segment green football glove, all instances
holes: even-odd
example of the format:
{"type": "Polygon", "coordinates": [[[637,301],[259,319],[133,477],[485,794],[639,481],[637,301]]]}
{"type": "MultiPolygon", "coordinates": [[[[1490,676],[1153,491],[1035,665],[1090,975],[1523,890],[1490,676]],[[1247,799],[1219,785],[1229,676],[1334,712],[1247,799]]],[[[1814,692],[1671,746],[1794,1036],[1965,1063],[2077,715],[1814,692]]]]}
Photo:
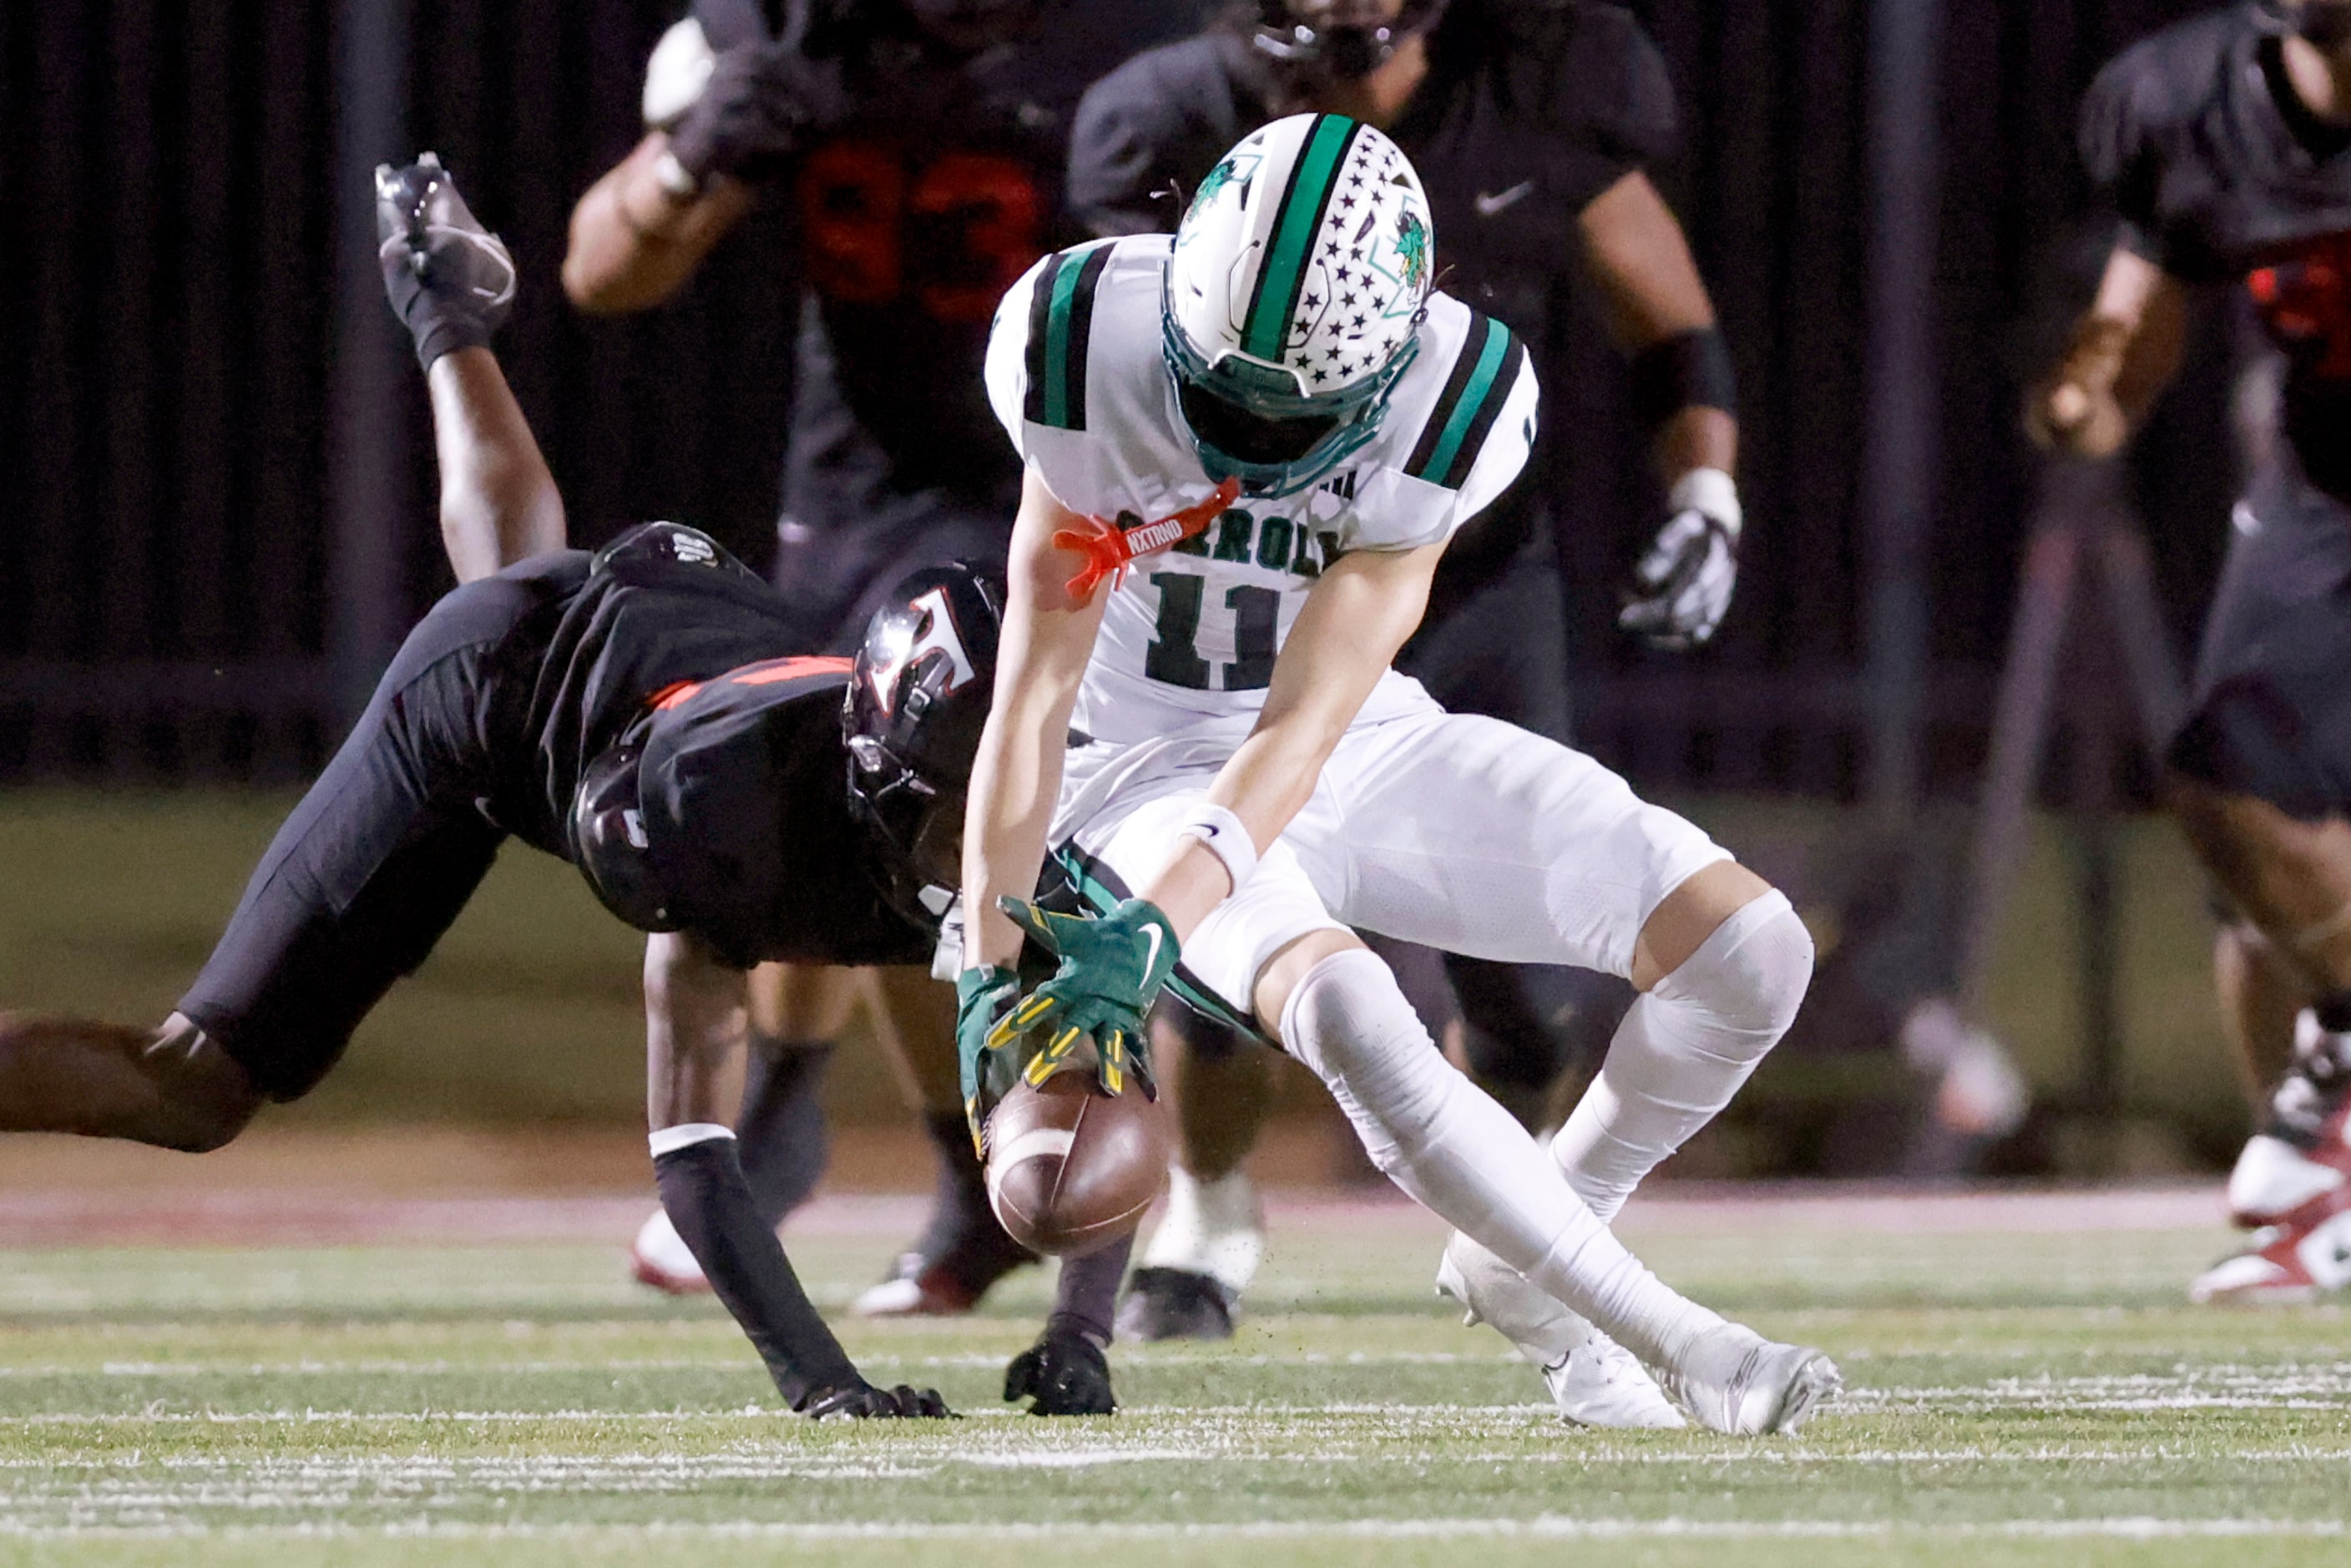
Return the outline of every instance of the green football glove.
{"type": "Polygon", "coordinates": [[[1056,974],[997,1022],[986,1043],[998,1048],[1031,1032],[1043,1032],[1048,1043],[1029,1063],[1025,1077],[1039,1085],[1061,1067],[1081,1039],[1095,1045],[1099,1082],[1106,1092],[1120,1094],[1131,1071],[1148,1098],[1156,1098],[1149,1070],[1145,1016],[1178,959],[1180,946],[1167,916],[1150,902],[1130,898],[1101,916],[1075,916],[1045,912],[1019,898],[1001,897],[998,906],[1039,943],[1062,960],[1056,974]]]}
{"type": "Polygon", "coordinates": [[[988,1112],[1011,1086],[1019,1071],[1013,1053],[998,1048],[991,1037],[1000,1019],[1020,1000],[1018,977],[1013,971],[997,967],[964,969],[956,978],[958,1015],[956,1030],[962,1094],[976,1152],[985,1159],[982,1133],[988,1112]]]}

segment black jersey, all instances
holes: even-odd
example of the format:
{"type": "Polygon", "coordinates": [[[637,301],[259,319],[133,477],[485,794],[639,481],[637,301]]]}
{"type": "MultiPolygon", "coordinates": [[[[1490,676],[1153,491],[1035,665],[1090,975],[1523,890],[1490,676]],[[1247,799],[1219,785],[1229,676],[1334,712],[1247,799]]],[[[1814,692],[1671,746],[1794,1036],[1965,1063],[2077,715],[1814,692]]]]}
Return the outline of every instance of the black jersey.
{"type": "MultiPolygon", "coordinates": [[[[1441,283],[1447,292],[1501,319],[1529,343],[1546,345],[1571,296],[1568,269],[1580,246],[1577,219],[1593,200],[1629,173],[1672,153],[1678,137],[1673,93],[1662,57],[1627,10],[1593,2],[1536,9],[1489,0],[1456,0],[1427,38],[1429,70],[1389,133],[1413,162],[1431,205],[1441,283]]],[[[1081,102],[1070,173],[1070,203],[1097,234],[1173,230],[1188,195],[1234,141],[1280,113],[1273,68],[1238,29],[1219,28],[1141,55],[1097,83],[1081,102]]]]}
{"type": "Polygon", "coordinates": [[[2144,39],[2109,63],[2094,83],[2084,106],[2081,134],[2084,160],[2120,214],[2122,243],[2188,283],[2243,282],[2269,332],[2289,358],[2283,427],[2311,479],[2337,497],[2351,497],[2351,132],[2314,118],[2288,84],[2276,27],[2251,4],[2189,19],[2144,39]]]}
{"type": "Polygon", "coordinates": [[[747,965],[771,958],[853,965],[926,961],[931,938],[884,905],[871,861],[872,841],[850,814],[841,717],[851,662],[798,655],[789,612],[776,591],[696,530],[656,523],[632,531],[596,555],[565,551],[510,569],[544,596],[498,649],[487,721],[500,782],[486,805],[499,827],[569,861],[572,801],[591,764],[619,745],[636,745],[646,852],[665,892],[669,927],[689,931],[731,962],[747,965]]]}
{"type": "MultiPolygon", "coordinates": [[[[818,533],[925,514],[945,507],[999,511],[1008,519],[1018,504],[1020,469],[987,408],[981,369],[995,302],[1038,258],[1082,236],[1061,200],[1071,117],[1083,86],[1141,46],[1178,34],[1197,16],[1199,0],[1096,0],[1032,38],[962,59],[926,47],[902,16],[838,0],[806,0],[815,20],[804,29],[805,47],[841,101],[810,147],[768,176],[771,197],[789,205],[808,284],[799,329],[794,412],[782,488],[787,518],[818,533]]],[[[696,6],[715,46],[726,44],[725,7],[696,6]]]]}

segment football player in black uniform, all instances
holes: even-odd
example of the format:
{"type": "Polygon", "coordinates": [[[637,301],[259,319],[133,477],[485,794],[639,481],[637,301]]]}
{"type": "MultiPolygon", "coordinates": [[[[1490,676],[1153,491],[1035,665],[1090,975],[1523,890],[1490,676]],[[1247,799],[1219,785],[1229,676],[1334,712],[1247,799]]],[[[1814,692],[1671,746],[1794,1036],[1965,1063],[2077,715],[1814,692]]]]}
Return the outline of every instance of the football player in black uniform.
{"type": "Polygon", "coordinates": [[[2191,712],[2168,753],[2170,805],[2232,910],[2215,964],[2233,1034],[2274,1083],[2261,1132],[2248,1143],[2230,1183],[2231,1207],[2252,1244],[2193,1282],[2195,1300],[2297,1300],[2351,1283],[2351,2],[2280,0],[2200,15],[2140,41],[2105,68],[2083,106],[2082,152],[2120,224],[2097,293],[2064,357],[2028,400],[2028,425],[2061,453],[2103,457],[2117,450],[2179,364],[2189,290],[2199,286],[2241,287],[2286,361],[2280,435],[2235,510],[2235,532],[2199,653],[2191,712]]]}
{"type": "MultiPolygon", "coordinates": [[[[1070,174],[1071,202],[1099,234],[1173,229],[1189,194],[1240,135],[1279,116],[1308,109],[1345,114],[1384,128],[1410,157],[1427,191],[1446,289],[1502,320],[1545,361],[1557,356],[1575,294],[1596,288],[1613,340],[1631,357],[1633,404],[1650,431],[1669,517],[1626,594],[1621,624],[1670,648],[1703,643],[1723,618],[1733,587],[1741,511],[1733,478],[1738,436],[1731,360],[1681,229],[1644,171],[1676,147],[1677,111],[1663,60],[1630,13],[1614,5],[1554,0],[1262,0],[1236,6],[1201,36],[1144,53],[1090,89],[1080,107],[1070,174]]],[[[1122,1310],[1120,1331],[1146,1338],[1229,1334],[1232,1308],[1262,1251],[1254,1197],[1238,1166],[1256,1134],[1266,1100],[1264,1058],[1211,1025],[1163,1009],[1162,1027],[1185,1038],[1183,1108],[1184,1150],[1168,1207],[1122,1310]]],[[[1398,661],[1451,710],[1489,715],[1564,740],[1566,707],[1558,579],[1531,543],[1544,487],[1523,481],[1447,552],[1424,627],[1398,661]]],[[[1524,1119],[1538,1119],[1568,1051],[1526,989],[1527,971],[1455,956],[1444,964],[1465,1018],[1464,1043],[1474,1072],[1524,1119]]],[[[1589,976],[1575,999],[1612,1024],[1632,996],[1619,982],[1589,976]]],[[[1421,1012],[1441,1017],[1443,987],[1410,986],[1421,1012]]]]}
{"type": "MultiPolygon", "coordinates": [[[[1038,256],[1081,236],[1060,200],[1070,115],[1081,89],[1134,48],[1186,29],[1197,0],[697,0],[654,51],[644,85],[645,138],[577,204],[563,275],[567,292],[586,311],[633,311],[671,297],[757,203],[785,204],[807,281],[774,575],[805,647],[842,653],[905,570],[957,559],[1000,565],[1019,492],[1019,470],[987,409],[980,363],[995,302],[1038,256]]],[[[1030,1259],[997,1227],[985,1201],[952,1068],[952,999],[917,973],[883,977],[891,1011],[907,1039],[940,1168],[940,1202],[927,1231],[859,1312],[964,1312],[1000,1274],[1030,1259]]],[[[818,1078],[861,983],[851,974],[768,973],[755,998],[756,1064],[742,1129],[746,1162],[765,1208],[778,1219],[812,1188],[822,1166],[818,1078]]],[[[692,1262],[656,1213],[634,1248],[639,1277],[669,1290],[699,1287],[692,1262]]]]}
{"type": "MultiPolygon", "coordinates": [[[[277,835],[209,961],[168,1020],[152,1031],[76,1019],[0,1016],[0,1130],[68,1132],[203,1152],[230,1142],[266,1102],[300,1098],[334,1066],[358,1024],[395,981],[424,962],[511,836],[576,865],[608,910],[649,935],[644,972],[651,1144],[663,1205],[794,1409],[818,1416],[945,1416],[935,1392],[866,1384],[802,1291],[738,1162],[727,1083],[744,1040],[747,969],[762,962],[867,965],[926,963],[938,935],[920,893],[956,880],[964,790],[989,695],[998,613],[995,583],[960,565],[917,571],[877,613],[855,658],[807,656],[794,616],[774,589],[691,528],[649,523],[594,554],[560,548],[564,506],[486,343],[513,297],[514,267],[432,158],[378,180],[387,284],[427,369],[443,473],[442,521],[462,581],[408,636],[350,736],[277,835]]],[[[1010,1371],[1007,1398],[1034,1396],[1040,1413],[1102,1413],[1113,1407],[1102,1348],[1125,1248],[1064,1268],[1065,1312],[1010,1371]]]]}

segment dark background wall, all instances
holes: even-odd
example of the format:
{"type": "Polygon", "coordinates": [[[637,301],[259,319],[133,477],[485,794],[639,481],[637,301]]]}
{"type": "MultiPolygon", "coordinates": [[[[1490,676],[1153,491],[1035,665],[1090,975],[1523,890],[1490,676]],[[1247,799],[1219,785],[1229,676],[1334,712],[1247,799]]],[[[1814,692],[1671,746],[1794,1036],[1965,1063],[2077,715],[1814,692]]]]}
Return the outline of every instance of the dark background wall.
{"type": "MultiPolygon", "coordinates": [[[[330,735],[327,403],[339,290],[377,294],[373,273],[340,276],[334,260],[333,7],[312,0],[45,0],[0,7],[0,778],[287,778],[315,764],[330,735]]],[[[1857,777],[1862,626],[1855,466],[1866,409],[1860,382],[1866,232],[1864,0],[1657,0],[1639,5],[1678,75],[1689,151],[1663,182],[1688,224],[1739,355],[1747,418],[1743,478],[1753,530],[1738,611],[1717,648],[1685,662],[1639,653],[1610,632],[1611,584],[1655,507],[1614,360],[1593,337],[1575,349],[1584,371],[1548,390],[1553,421],[1589,434],[1562,452],[1556,479],[1572,531],[1579,706],[1588,742],[1646,782],[1847,793],[1857,777]]],[[[764,556],[787,401],[791,285],[756,218],[678,304],[631,322],[584,321],[564,304],[555,277],[570,204],[634,139],[641,69],[671,0],[413,0],[406,148],[437,148],[524,266],[523,296],[500,349],[588,544],[651,515],[696,521],[756,560],[764,556]]],[[[1935,774],[1955,787],[1975,766],[2032,497],[2032,463],[2016,430],[2017,388],[2090,252],[2070,133],[2074,102],[2096,64],[2126,39],[2196,7],[2178,0],[1977,0],[1949,5],[1942,65],[1938,322],[1942,457],[1933,550],[1935,774]]],[[[2220,548],[2233,465],[2222,432],[2220,377],[2201,374],[2173,400],[2136,474],[2183,651],[2220,548]]],[[[413,612],[444,587],[420,388],[410,407],[384,409],[409,444],[402,591],[413,612]]]]}

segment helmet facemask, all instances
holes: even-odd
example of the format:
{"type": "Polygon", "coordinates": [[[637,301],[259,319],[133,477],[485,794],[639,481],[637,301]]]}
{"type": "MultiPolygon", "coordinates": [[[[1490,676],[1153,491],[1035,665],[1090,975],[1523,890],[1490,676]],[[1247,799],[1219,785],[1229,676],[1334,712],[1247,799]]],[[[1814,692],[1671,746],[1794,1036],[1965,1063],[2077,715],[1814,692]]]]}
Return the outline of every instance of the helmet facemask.
{"type": "Polygon", "coordinates": [[[1213,363],[1188,340],[1171,306],[1162,306],[1164,353],[1174,382],[1178,414],[1210,479],[1238,478],[1245,495],[1271,498],[1290,496],[1324,480],[1375,434],[1394,387],[1417,353],[1417,335],[1373,376],[1318,395],[1301,390],[1296,373],[1228,353],[1213,363]]]}
{"type": "Polygon", "coordinates": [[[968,776],[989,705],[1001,610],[1001,587],[966,563],[919,570],[902,581],[869,622],[841,712],[850,809],[880,848],[881,889],[893,906],[911,919],[935,922],[960,881],[960,842],[968,776]]]}

